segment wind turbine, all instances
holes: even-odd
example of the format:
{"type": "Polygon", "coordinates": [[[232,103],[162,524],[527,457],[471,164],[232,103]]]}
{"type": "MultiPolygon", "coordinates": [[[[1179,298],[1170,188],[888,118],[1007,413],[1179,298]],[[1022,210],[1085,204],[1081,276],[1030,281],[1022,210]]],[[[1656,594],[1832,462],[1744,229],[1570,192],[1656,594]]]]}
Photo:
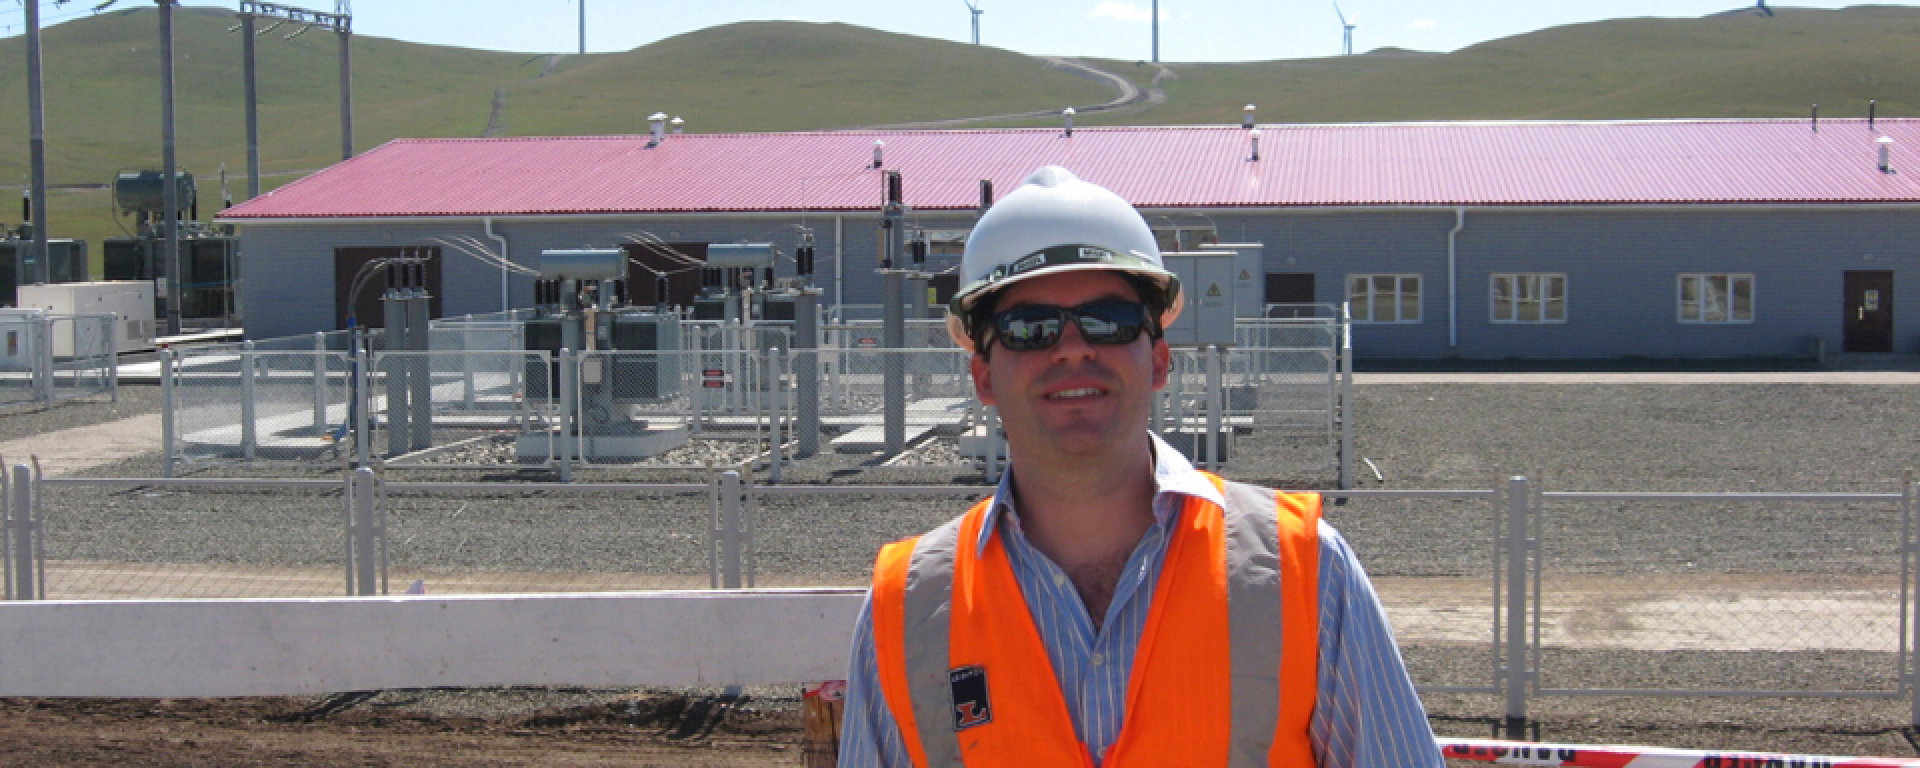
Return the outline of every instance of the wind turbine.
{"type": "Polygon", "coordinates": [[[1343,55],[1352,55],[1352,33],[1357,25],[1357,16],[1351,19],[1346,17],[1336,1],[1334,7],[1343,27],[1343,55]]]}
{"type": "Polygon", "coordinates": [[[967,6],[971,13],[972,31],[972,40],[974,45],[980,45],[980,15],[985,12],[979,7],[977,0],[963,0],[967,6]]]}

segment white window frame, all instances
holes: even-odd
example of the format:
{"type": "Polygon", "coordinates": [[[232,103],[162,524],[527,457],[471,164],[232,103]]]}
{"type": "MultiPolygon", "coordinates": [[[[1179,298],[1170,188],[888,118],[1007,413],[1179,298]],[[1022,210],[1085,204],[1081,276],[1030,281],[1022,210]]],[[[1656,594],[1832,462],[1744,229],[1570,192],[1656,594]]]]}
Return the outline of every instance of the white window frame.
{"type": "Polygon", "coordinates": [[[1489,318],[1491,323],[1527,325],[1550,324],[1565,324],[1568,311],[1567,278],[1566,273],[1492,273],[1489,278],[1489,318]],[[1524,317],[1527,303],[1533,306],[1534,314],[1532,318],[1524,317]],[[1551,316],[1557,299],[1558,316],[1551,316]],[[1556,284],[1559,289],[1556,297],[1551,290],[1556,284]],[[1502,292],[1502,283],[1508,288],[1502,292]]]}
{"type": "Polygon", "coordinates": [[[1757,282],[1753,273],[1680,273],[1676,279],[1676,318],[1679,323],[1689,325],[1728,325],[1753,324],[1757,316],[1757,282]],[[1738,312],[1739,308],[1734,299],[1739,295],[1741,284],[1745,284],[1746,300],[1744,317],[1738,312]],[[1717,282],[1724,286],[1725,296],[1716,296],[1710,294],[1717,282]],[[1693,287],[1694,302],[1688,301],[1690,283],[1693,287]]]}
{"type": "Polygon", "coordinates": [[[1416,273],[1350,273],[1345,278],[1345,294],[1352,313],[1352,322],[1356,324],[1418,324],[1422,322],[1423,276],[1416,273]],[[1372,312],[1373,306],[1382,304],[1381,296],[1386,296],[1384,306],[1392,308],[1396,315],[1391,319],[1381,320],[1372,312]],[[1409,283],[1412,288],[1413,316],[1409,318],[1401,311],[1406,305],[1405,299],[1409,283]],[[1364,281],[1365,290],[1356,295],[1355,281],[1364,281]],[[1391,292],[1382,291],[1381,280],[1390,281],[1391,292]]]}

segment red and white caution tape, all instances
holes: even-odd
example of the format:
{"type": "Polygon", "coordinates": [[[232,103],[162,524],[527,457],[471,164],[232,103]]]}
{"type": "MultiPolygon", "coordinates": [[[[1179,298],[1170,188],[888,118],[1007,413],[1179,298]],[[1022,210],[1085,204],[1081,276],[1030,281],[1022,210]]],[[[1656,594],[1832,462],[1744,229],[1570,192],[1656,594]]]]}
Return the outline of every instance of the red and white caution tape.
{"type": "Polygon", "coordinates": [[[1585,768],[1920,768],[1920,759],[1827,756],[1681,749],[1636,746],[1552,744],[1478,739],[1438,738],[1443,757],[1507,765],[1562,766],[1585,768]]]}

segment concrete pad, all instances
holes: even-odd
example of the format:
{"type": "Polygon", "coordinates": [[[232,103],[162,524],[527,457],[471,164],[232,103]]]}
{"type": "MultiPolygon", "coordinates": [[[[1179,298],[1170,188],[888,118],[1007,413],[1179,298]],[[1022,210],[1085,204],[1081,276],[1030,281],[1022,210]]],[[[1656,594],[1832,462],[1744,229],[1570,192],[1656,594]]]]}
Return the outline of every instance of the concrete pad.
{"type": "Polygon", "coordinates": [[[160,452],[161,414],[151,413],[100,424],[63,430],[32,437],[0,442],[0,457],[10,464],[28,462],[32,456],[38,456],[43,471],[49,476],[60,476],[138,456],[160,452]]]}

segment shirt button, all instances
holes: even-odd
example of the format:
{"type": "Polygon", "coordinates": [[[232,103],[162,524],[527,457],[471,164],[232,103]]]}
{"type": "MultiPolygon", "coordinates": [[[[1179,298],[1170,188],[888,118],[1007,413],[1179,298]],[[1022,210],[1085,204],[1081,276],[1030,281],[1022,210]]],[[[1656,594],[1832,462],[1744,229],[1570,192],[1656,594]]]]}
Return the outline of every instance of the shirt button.
{"type": "Polygon", "coordinates": [[[1096,652],[1091,655],[1090,660],[1091,664],[1095,666],[1100,666],[1104,664],[1104,653],[1096,652]]]}
{"type": "Polygon", "coordinates": [[[1057,587],[1064,587],[1068,579],[1064,573],[1059,572],[1055,572],[1052,577],[1053,584],[1057,587]]]}

